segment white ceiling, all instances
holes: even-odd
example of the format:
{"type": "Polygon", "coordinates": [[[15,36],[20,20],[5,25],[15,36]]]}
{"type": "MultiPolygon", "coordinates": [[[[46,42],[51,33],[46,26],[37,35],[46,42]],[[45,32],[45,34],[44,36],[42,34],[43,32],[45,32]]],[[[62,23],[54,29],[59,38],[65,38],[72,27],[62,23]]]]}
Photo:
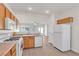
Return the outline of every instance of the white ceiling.
{"type": "Polygon", "coordinates": [[[16,13],[14,14],[20,14],[28,12],[36,13],[45,14],[46,14],[45,11],[48,10],[49,10],[49,14],[53,13],[57,13],[64,12],[71,9],[75,7],[79,7],[79,4],[77,3],[8,3],[8,5],[13,11],[14,12],[16,13]],[[30,12],[28,9],[28,7],[32,7],[32,10],[30,12]]]}

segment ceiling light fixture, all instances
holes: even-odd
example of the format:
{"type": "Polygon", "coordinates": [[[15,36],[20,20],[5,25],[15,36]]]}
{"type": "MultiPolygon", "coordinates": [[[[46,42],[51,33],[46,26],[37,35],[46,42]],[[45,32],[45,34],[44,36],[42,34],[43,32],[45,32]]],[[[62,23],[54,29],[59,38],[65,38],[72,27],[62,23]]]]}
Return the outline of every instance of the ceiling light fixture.
{"type": "Polygon", "coordinates": [[[49,12],[47,9],[46,13],[48,14],[49,12]]]}
{"type": "Polygon", "coordinates": [[[32,8],[31,7],[28,8],[31,12],[32,8]]]}

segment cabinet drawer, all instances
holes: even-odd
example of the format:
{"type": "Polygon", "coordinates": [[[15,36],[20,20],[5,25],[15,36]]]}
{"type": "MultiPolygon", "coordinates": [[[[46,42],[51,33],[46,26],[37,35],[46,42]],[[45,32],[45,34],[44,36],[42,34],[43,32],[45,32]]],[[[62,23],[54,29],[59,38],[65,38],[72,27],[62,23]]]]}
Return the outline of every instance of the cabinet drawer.
{"type": "Polygon", "coordinates": [[[16,50],[16,43],[12,48],[11,53],[12,51],[12,55],[16,50]]]}
{"type": "Polygon", "coordinates": [[[34,39],[36,37],[34,36],[29,36],[30,39],[34,39]]]}
{"type": "Polygon", "coordinates": [[[34,36],[25,36],[22,38],[27,39],[34,39],[36,37],[34,36]]]}
{"type": "Polygon", "coordinates": [[[16,56],[16,50],[12,55],[12,56],[16,56]]]}

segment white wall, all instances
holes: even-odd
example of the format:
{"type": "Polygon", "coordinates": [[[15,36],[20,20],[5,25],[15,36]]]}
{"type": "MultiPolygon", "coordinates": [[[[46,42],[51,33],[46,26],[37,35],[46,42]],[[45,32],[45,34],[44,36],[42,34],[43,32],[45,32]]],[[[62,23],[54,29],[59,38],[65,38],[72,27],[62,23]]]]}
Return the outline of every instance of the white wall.
{"type": "Polygon", "coordinates": [[[60,19],[66,17],[70,17],[68,16],[74,17],[74,21],[72,25],[72,43],[71,41],[72,45],[71,43],[71,49],[74,50],[74,51],[79,53],[79,46],[78,48],[79,42],[79,7],[77,8],[78,7],[74,8],[73,9],[63,13],[59,14],[55,14],[57,15],[56,18],[56,19],[60,19]]]}
{"type": "Polygon", "coordinates": [[[48,32],[49,38],[49,42],[53,44],[53,40],[54,32],[55,20],[55,15],[53,14],[49,16],[48,27],[48,32]]]}

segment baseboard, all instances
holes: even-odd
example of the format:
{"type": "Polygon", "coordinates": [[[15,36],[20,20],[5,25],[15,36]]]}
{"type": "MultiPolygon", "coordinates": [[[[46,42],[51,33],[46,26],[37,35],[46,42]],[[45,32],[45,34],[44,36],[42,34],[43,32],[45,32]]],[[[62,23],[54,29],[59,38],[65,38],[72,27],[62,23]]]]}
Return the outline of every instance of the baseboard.
{"type": "Polygon", "coordinates": [[[49,41],[47,42],[53,44],[53,42],[51,41],[49,41]]]}
{"type": "Polygon", "coordinates": [[[79,54],[79,51],[75,49],[71,49],[73,52],[79,54]]]}
{"type": "MultiPolygon", "coordinates": [[[[71,51],[73,51],[75,53],[79,54],[79,50],[73,49],[72,47],[71,51]]],[[[49,41],[47,42],[53,45],[53,42],[49,41]]]]}

